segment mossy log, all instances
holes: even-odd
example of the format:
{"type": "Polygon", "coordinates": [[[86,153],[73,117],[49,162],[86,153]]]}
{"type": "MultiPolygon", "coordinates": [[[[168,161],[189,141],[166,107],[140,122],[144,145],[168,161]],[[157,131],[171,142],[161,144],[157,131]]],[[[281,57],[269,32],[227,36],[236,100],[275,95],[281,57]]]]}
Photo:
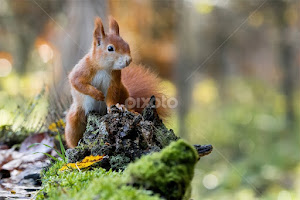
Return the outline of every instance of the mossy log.
{"type": "Polygon", "coordinates": [[[143,114],[134,113],[119,109],[115,106],[111,106],[111,112],[103,116],[96,113],[89,113],[86,130],[77,147],[73,149],[68,149],[66,153],[69,162],[77,162],[82,160],[85,156],[94,155],[105,155],[104,159],[90,170],[78,171],[74,170],[70,172],[65,171],[57,173],[57,169],[62,166],[59,162],[42,176],[44,188],[38,197],[39,200],[45,198],[45,194],[49,196],[49,199],[64,199],[67,197],[71,199],[100,199],[161,199],[174,200],[189,199],[191,188],[190,184],[194,174],[194,168],[199,158],[208,154],[212,151],[212,145],[190,145],[175,135],[173,131],[166,128],[156,111],[155,102],[155,98],[152,97],[148,106],[144,109],[143,114]],[[54,182],[58,182],[62,189],[57,191],[57,188],[52,186],[54,182]],[[80,182],[78,187],[74,187],[74,182],[80,182]],[[104,168],[102,172],[99,167],[104,168]],[[91,182],[81,181],[83,179],[91,182]]]}
{"type": "MultiPolygon", "coordinates": [[[[180,139],[174,133],[172,129],[167,129],[158,115],[155,106],[155,97],[153,96],[144,110],[142,115],[117,108],[116,106],[111,106],[111,112],[103,116],[100,115],[94,112],[88,114],[86,130],[82,138],[79,142],[76,148],[67,150],[68,163],[74,163],[82,160],[85,156],[94,155],[105,155],[105,158],[99,165],[105,169],[122,170],[131,162],[142,156],[150,153],[159,151],[170,144],[171,142],[180,139]]],[[[203,155],[210,152],[212,148],[211,145],[203,146],[197,144],[196,149],[203,155]]]]}
{"type": "Polygon", "coordinates": [[[68,199],[94,200],[99,199],[128,200],[185,200],[190,199],[191,183],[194,173],[194,169],[195,165],[199,159],[199,155],[195,147],[180,139],[173,142],[159,152],[155,152],[144,156],[129,164],[124,171],[118,172],[95,167],[88,170],[82,170],[72,169],[65,171],[58,171],[64,163],[61,161],[56,163],[49,169],[45,170],[42,176],[43,188],[37,195],[37,199],[63,200],[68,199]]]}

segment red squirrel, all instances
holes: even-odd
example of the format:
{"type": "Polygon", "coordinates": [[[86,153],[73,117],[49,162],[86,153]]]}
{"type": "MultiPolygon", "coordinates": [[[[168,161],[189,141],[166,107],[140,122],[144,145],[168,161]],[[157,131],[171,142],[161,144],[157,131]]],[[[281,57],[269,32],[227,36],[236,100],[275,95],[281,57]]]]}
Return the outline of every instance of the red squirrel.
{"type": "MultiPolygon", "coordinates": [[[[162,99],[162,94],[159,88],[160,80],[156,75],[143,67],[131,63],[132,60],[129,45],[123,40],[119,34],[119,26],[116,20],[110,17],[109,22],[109,33],[105,33],[101,19],[96,16],[93,37],[93,42],[91,50],[77,63],[68,76],[71,87],[71,91],[73,102],[66,116],[66,121],[65,134],[67,145],[72,148],[76,147],[78,142],[82,137],[86,126],[87,114],[91,111],[96,111],[103,115],[109,110],[110,106],[118,104],[122,105],[130,97],[135,100],[148,99],[153,95],[158,99],[162,99]]],[[[168,114],[168,108],[160,106],[157,109],[159,116],[163,118],[168,114]]],[[[145,104],[141,103],[140,105],[136,104],[134,108],[129,110],[141,113],[145,104]]]]}

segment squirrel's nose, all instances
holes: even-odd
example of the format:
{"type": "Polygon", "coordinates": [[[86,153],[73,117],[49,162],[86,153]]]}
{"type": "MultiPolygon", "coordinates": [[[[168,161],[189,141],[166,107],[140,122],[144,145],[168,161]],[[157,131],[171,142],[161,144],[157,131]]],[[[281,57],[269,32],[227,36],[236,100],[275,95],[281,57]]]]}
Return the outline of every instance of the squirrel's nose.
{"type": "Polygon", "coordinates": [[[130,56],[126,56],[126,65],[129,65],[131,63],[132,59],[130,56]]]}

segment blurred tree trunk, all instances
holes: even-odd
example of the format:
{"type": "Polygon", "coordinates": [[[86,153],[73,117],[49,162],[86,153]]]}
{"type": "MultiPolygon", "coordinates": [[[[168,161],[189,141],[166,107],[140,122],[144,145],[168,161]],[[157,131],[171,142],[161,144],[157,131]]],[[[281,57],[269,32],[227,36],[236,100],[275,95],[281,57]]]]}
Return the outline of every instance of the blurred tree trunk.
{"type": "Polygon", "coordinates": [[[67,78],[68,74],[72,69],[84,55],[88,52],[92,45],[93,32],[94,26],[94,20],[96,16],[100,16],[102,19],[104,24],[106,24],[107,18],[106,19],[107,13],[108,1],[104,0],[103,1],[91,0],[78,1],[76,0],[68,0],[65,7],[67,14],[68,26],[63,28],[62,32],[62,36],[56,41],[58,46],[61,53],[62,66],[54,71],[53,72],[53,84],[50,89],[50,108],[52,120],[63,117],[63,112],[67,110],[71,102],[70,87],[67,78]]]}
{"type": "MultiPolygon", "coordinates": [[[[282,82],[283,91],[286,97],[286,119],[288,123],[292,123],[295,122],[294,103],[293,98],[294,100],[294,88],[295,90],[294,77],[295,73],[293,69],[294,61],[295,56],[293,46],[283,41],[280,42],[280,47],[281,63],[283,71],[283,84],[282,82]]],[[[281,38],[285,37],[286,33],[281,33],[281,38]]]]}
{"type": "MultiPolygon", "coordinates": [[[[214,57],[214,61],[215,67],[214,65],[216,79],[218,83],[218,94],[219,94],[221,98],[223,103],[227,100],[226,90],[226,78],[230,75],[229,62],[228,64],[227,54],[228,50],[225,45],[221,47],[220,47],[226,40],[228,36],[226,38],[226,34],[228,27],[228,25],[223,23],[215,23],[215,25],[214,29],[216,33],[214,41],[215,41],[214,48],[215,49],[219,49],[217,54],[219,54],[214,57]]],[[[216,11],[214,17],[215,17],[215,21],[218,22],[224,20],[229,14],[222,9],[217,9],[216,7],[216,11]]]]}
{"type": "Polygon", "coordinates": [[[199,63],[198,61],[199,59],[199,42],[198,44],[199,37],[197,34],[197,23],[195,19],[197,18],[197,14],[194,10],[189,7],[189,2],[181,2],[177,4],[179,13],[178,18],[178,22],[177,39],[178,43],[177,62],[175,65],[175,82],[177,86],[178,92],[177,96],[179,104],[178,106],[179,126],[179,135],[183,138],[187,131],[186,128],[185,119],[187,115],[191,101],[191,86],[193,78],[193,73],[197,73],[194,70],[198,67],[199,63]]]}
{"type": "MultiPolygon", "coordinates": [[[[16,33],[18,40],[17,38],[18,43],[18,47],[16,50],[17,60],[16,58],[15,67],[16,69],[18,74],[22,75],[26,73],[27,71],[27,64],[29,56],[30,53],[35,41],[37,34],[36,32],[31,31],[31,34],[28,34],[28,32],[21,31],[20,28],[17,28],[18,32],[16,33]]],[[[16,24],[22,24],[22,22],[16,22],[16,24]]]]}
{"type": "Polygon", "coordinates": [[[289,6],[288,2],[281,0],[274,4],[274,10],[276,14],[276,18],[277,26],[279,30],[279,59],[281,67],[283,72],[282,89],[285,95],[286,117],[287,125],[289,126],[294,124],[295,120],[294,103],[293,99],[294,101],[295,80],[297,80],[297,74],[295,70],[296,60],[296,55],[297,57],[295,46],[296,39],[293,35],[293,32],[290,27],[286,13],[288,12],[288,6],[289,6]]]}

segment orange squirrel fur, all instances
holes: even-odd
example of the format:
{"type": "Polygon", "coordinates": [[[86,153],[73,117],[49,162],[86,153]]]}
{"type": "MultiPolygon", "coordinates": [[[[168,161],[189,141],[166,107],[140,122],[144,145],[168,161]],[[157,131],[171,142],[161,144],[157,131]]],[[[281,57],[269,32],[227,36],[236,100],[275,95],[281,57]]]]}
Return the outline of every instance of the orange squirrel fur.
{"type": "MultiPolygon", "coordinates": [[[[66,116],[66,122],[65,135],[68,147],[74,148],[82,137],[85,129],[88,111],[96,111],[104,115],[111,106],[119,103],[126,105],[126,99],[131,98],[136,100],[144,98],[148,99],[153,95],[158,99],[162,99],[162,94],[159,89],[160,79],[153,73],[141,66],[131,64],[131,58],[129,45],[119,36],[119,27],[117,22],[111,16],[109,23],[109,34],[105,33],[101,19],[98,16],[95,20],[95,27],[93,37],[93,44],[90,52],[81,59],[78,64],[74,67],[69,75],[69,80],[71,87],[71,93],[73,98],[73,102],[66,116]]],[[[159,116],[163,118],[169,114],[168,108],[160,106],[157,109],[159,116]]],[[[141,113],[145,105],[142,101],[139,106],[137,103],[134,107],[128,110],[135,111],[141,113]]]]}

